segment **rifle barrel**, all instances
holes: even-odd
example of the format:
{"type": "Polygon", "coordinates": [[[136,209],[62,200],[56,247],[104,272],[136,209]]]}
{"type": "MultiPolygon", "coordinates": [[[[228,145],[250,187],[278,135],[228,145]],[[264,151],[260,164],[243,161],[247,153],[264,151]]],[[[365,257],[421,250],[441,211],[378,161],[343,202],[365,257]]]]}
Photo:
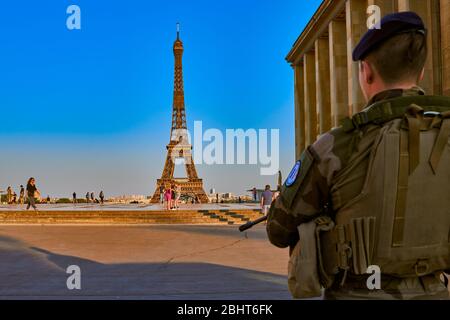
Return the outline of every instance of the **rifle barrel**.
{"type": "Polygon", "coordinates": [[[239,227],[239,231],[242,232],[251,228],[255,225],[260,223],[266,220],[267,220],[267,216],[262,216],[264,217],[258,218],[258,219],[254,221],[250,221],[244,224],[239,227]]]}

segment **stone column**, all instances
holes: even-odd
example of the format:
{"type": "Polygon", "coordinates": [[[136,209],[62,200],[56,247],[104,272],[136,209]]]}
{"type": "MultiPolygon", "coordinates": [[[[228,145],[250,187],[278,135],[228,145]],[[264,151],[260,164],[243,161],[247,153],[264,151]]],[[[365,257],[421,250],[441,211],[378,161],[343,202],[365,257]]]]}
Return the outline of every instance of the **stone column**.
{"type": "Polygon", "coordinates": [[[376,5],[380,7],[381,11],[381,17],[382,17],[388,14],[395,12],[397,6],[395,1],[393,0],[368,0],[368,6],[372,5],[376,5]]]}
{"type": "Polygon", "coordinates": [[[442,68],[441,66],[442,84],[442,90],[444,95],[450,96],[450,1],[440,0],[440,11],[441,33],[441,47],[442,49],[441,56],[442,68]]]}
{"type": "Polygon", "coordinates": [[[441,94],[442,92],[441,76],[439,71],[441,62],[439,49],[440,35],[439,17],[438,10],[439,12],[438,2],[435,0],[398,0],[399,11],[414,11],[422,18],[428,31],[427,39],[428,53],[427,62],[426,60],[424,78],[420,84],[421,87],[425,90],[427,94],[441,94]]]}
{"type": "Polygon", "coordinates": [[[346,25],[344,20],[333,20],[329,25],[329,32],[330,76],[330,98],[331,110],[332,126],[335,127],[339,126],[342,119],[349,116],[351,113],[349,109],[348,96],[348,84],[347,57],[346,34],[346,25]]]}
{"type": "Polygon", "coordinates": [[[319,122],[319,133],[323,134],[331,129],[331,116],[330,93],[330,73],[329,50],[329,41],[327,37],[320,37],[315,42],[315,60],[316,82],[316,93],[317,111],[319,122]]]}
{"type": "Polygon", "coordinates": [[[296,159],[299,159],[301,154],[305,148],[305,98],[304,91],[305,87],[304,85],[303,64],[295,65],[294,69],[295,79],[294,78],[295,94],[295,133],[296,159]]]}
{"type": "Polygon", "coordinates": [[[315,56],[314,52],[309,52],[304,55],[304,92],[305,122],[305,143],[307,147],[316,140],[317,136],[317,125],[316,102],[316,90],[315,67],[315,56]]]}
{"type": "Polygon", "coordinates": [[[367,1],[359,0],[347,0],[346,5],[346,24],[347,46],[348,85],[349,107],[353,114],[360,111],[365,105],[365,101],[359,85],[359,71],[358,62],[352,62],[352,52],[353,50],[360,40],[362,36],[367,30],[367,1]]]}

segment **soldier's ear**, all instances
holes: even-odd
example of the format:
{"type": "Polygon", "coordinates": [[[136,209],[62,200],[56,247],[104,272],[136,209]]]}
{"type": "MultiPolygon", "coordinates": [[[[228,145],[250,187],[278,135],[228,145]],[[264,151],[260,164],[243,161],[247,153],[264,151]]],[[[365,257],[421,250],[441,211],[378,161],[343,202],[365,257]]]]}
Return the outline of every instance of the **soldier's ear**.
{"type": "Polygon", "coordinates": [[[363,60],[362,62],[361,60],[360,66],[363,78],[364,81],[368,84],[372,84],[374,81],[375,74],[373,68],[369,62],[365,60],[363,60]]]}

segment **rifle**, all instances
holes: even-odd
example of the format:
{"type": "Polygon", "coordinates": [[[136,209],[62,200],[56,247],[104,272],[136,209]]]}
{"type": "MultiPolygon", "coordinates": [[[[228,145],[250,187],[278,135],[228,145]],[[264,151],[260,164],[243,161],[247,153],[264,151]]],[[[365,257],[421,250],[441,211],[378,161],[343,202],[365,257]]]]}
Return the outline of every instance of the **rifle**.
{"type": "Polygon", "coordinates": [[[262,222],[267,220],[267,215],[252,221],[250,221],[244,224],[239,227],[239,231],[242,232],[249,229],[258,224],[262,222]]]}

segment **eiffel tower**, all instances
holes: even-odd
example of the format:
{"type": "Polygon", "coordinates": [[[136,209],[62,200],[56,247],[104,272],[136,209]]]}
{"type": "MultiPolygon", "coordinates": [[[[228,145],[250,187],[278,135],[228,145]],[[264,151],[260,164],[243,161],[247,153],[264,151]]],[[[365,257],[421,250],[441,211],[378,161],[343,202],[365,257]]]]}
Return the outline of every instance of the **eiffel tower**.
{"type": "Polygon", "coordinates": [[[197,200],[201,203],[207,203],[209,200],[203,188],[203,182],[201,178],[199,180],[192,156],[192,147],[188,140],[184,99],[184,91],[182,67],[183,44],[180,38],[180,30],[178,22],[177,25],[177,38],[173,46],[173,50],[175,59],[174,88],[172,117],[171,134],[170,142],[167,146],[167,155],[164,168],[161,179],[157,180],[156,190],[151,200],[152,203],[158,203],[160,199],[160,186],[168,187],[173,184],[181,185],[181,195],[189,196],[197,200]],[[176,162],[182,160],[186,168],[187,178],[178,178],[173,176],[176,162]]]}

